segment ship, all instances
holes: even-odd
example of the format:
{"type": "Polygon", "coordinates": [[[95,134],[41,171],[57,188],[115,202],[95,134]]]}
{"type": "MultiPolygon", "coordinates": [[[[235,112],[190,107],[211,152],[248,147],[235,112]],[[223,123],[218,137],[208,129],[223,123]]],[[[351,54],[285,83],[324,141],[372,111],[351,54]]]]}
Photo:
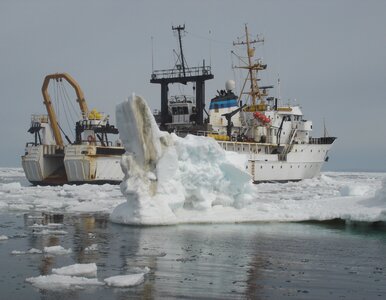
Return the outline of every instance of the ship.
{"type": "Polygon", "coordinates": [[[109,123],[109,116],[94,109],[89,111],[83,92],[78,83],[68,73],[56,73],[45,76],[42,88],[42,92],[47,114],[33,114],[31,118],[31,124],[28,132],[32,134],[33,142],[26,142],[25,153],[22,157],[22,164],[27,180],[34,185],[48,185],[81,184],[87,183],[94,184],[119,184],[124,176],[120,166],[121,155],[125,152],[118,137],[118,129],[109,123]],[[74,140],[70,139],[68,135],[64,133],[63,126],[59,123],[53,102],[57,103],[65,100],[61,98],[69,98],[67,91],[63,89],[62,81],[66,81],[74,88],[80,109],[79,118],[74,125],[74,140]],[[48,89],[51,80],[62,86],[59,94],[60,87],[55,87],[55,101],[51,99],[48,89]],[[110,136],[117,137],[114,141],[110,136]]]}
{"type": "MultiPolygon", "coordinates": [[[[160,127],[182,136],[189,134],[203,135],[215,139],[225,151],[233,151],[245,157],[245,165],[240,166],[248,171],[254,183],[299,181],[305,179],[310,179],[319,175],[323,165],[329,158],[328,154],[336,139],[326,134],[322,137],[312,137],[313,123],[305,118],[300,105],[280,105],[280,98],[269,96],[269,90],[275,87],[271,85],[258,85],[261,80],[259,74],[267,69],[267,65],[263,63],[262,59],[255,59],[255,49],[252,44],[263,42],[262,38],[250,39],[247,24],[245,30],[245,40],[239,40],[232,45],[246,47],[246,63],[238,68],[247,71],[241,90],[238,96],[234,93],[236,83],[232,80],[226,81],[225,90],[217,91],[217,95],[210,100],[208,117],[205,121],[195,116],[202,116],[206,105],[201,103],[201,98],[194,101],[169,101],[165,107],[165,92],[161,98],[164,107],[164,114],[161,109],[160,127]]],[[[151,82],[164,84],[170,82],[171,74],[165,79],[153,80],[158,73],[153,71],[151,82]]],[[[173,78],[173,82],[186,83],[186,78],[182,77],[173,78]]],[[[180,40],[181,58],[182,54],[181,38],[180,40]]],[[[167,86],[162,90],[167,92],[167,86]]],[[[202,69],[203,74],[206,69],[202,69]]]]}

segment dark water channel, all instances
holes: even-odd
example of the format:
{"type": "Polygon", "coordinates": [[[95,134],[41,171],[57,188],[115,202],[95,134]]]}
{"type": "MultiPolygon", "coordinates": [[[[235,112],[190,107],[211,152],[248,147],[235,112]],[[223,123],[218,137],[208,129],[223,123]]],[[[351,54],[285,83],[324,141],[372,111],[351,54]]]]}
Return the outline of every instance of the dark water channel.
{"type": "Polygon", "coordinates": [[[1,214],[0,234],[10,238],[0,242],[0,299],[218,299],[386,299],[386,232],[384,227],[371,224],[350,224],[271,223],[212,225],[192,225],[149,227],[131,227],[110,223],[106,215],[57,215],[1,214]],[[98,269],[97,277],[101,282],[106,277],[123,274],[130,274],[135,267],[150,267],[143,284],[128,288],[115,288],[100,286],[69,290],[39,290],[24,280],[28,277],[51,274],[51,269],[78,263],[89,263],[96,262],[98,269]],[[72,249],[72,253],[64,255],[29,254],[17,255],[11,254],[12,250],[25,251],[31,248],[42,249],[56,244],[72,249]],[[52,223],[64,224],[42,235],[41,228],[29,227],[35,223],[43,224],[52,223]],[[87,247],[97,244],[97,251],[86,251],[87,247]]]}

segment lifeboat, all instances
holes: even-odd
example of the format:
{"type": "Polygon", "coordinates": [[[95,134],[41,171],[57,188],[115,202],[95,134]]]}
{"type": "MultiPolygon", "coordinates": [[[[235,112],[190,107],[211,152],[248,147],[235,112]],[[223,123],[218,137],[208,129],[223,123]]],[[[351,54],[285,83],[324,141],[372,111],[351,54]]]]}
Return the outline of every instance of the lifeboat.
{"type": "Polygon", "coordinates": [[[254,118],[258,119],[259,120],[263,123],[270,123],[271,119],[266,116],[263,114],[259,112],[254,112],[253,114],[254,118]]]}

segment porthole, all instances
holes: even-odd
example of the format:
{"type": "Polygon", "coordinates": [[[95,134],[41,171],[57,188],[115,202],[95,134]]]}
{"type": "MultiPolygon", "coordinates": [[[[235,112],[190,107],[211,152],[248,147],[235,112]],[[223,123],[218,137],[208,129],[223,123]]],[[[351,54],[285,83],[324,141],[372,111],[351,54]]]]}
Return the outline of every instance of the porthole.
{"type": "Polygon", "coordinates": [[[283,167],[284,166],[280,166],[281,170],[283,167]]]}
{"type": "Polygon", "coordinates": [[[272,169],[274,169],[274,166],[272,166],[272,169]]]}
{"type": "Polygon", "coordinates": [[[263,166],[260,166],[260,169],[263,169],[263,166]]]}

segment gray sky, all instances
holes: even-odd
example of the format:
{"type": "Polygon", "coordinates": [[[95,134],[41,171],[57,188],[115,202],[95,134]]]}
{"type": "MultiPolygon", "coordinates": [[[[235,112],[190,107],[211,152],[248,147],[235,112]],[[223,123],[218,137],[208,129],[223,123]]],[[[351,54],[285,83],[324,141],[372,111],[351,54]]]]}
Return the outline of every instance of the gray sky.
{"type": "MultiPolygon", "coordinates": [[[[204,59],[211,62],[214,79],[206,83],[207,104],[218,88],[223,89],[225,80],[234,78],[231,56],[232,41],[243,34],[245,22],[252,34],[264,34],[265,44],[256,48],[269,67],[263,78],[265,84],[274,84],[280,72],[282,99],[295,99],[302,107],[306,117],[314,122],[314,137],[322,134],[324,117],[330,134],[339,137],[331,153],[326,170],[353,170],[386,171],[386,90],[386,1],[328,0],[321,1],[301,0],[232,1],[228,0],[187,1],[183,0],[152,0],[130,1],[75,0],[59,1],[1,0],[0,5],[0,114],[1,130],[0,166],[21,166],[20,159],[26,142],[33,139],[28,132],[31,113],[46,113],[42,103],[41,88],[45,75],[58,72],[68,72],[76,79],[84,91],[89,107],[114,115],[115,106],[134,92],[145,97],[153,108],[159,108],[160,86],[149,83],[152,66],[152,36],[155,69],[171,68],[174,64],[172,49],[177,49],[177,41],[171,30],[172,25],[185,24],[187,33],[184,38],[184,50],[189,66],[198,66],[204,59]]],[[[191,87],[173,87],[171,91],[191,93],[191,87]]]]}

